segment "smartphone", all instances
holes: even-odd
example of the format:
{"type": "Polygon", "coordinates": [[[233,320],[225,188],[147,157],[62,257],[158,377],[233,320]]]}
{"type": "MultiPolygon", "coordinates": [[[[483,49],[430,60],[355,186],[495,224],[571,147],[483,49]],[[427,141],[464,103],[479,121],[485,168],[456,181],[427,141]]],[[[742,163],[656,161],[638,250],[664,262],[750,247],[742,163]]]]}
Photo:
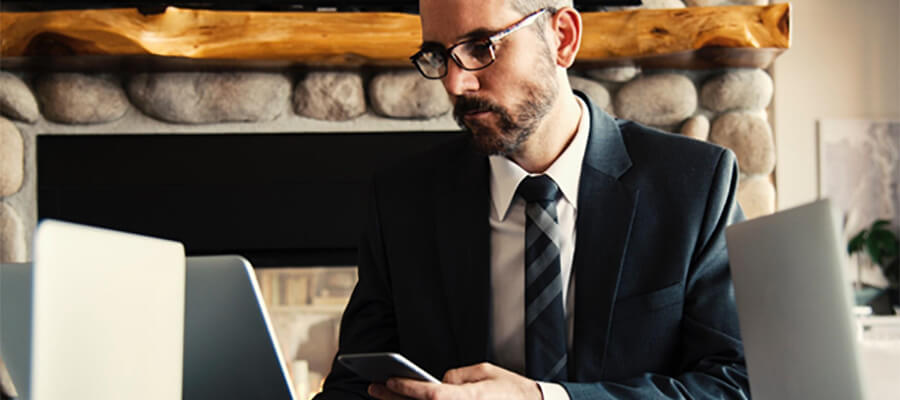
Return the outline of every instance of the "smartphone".
{"type": "Polygon", "coordinates": [[[338,356],[338,361],[361,377],[366,379],[374,383],[385,383],[390,377],[403,377],[435,383],[441,383],[441,382],[400,354],[389,352],[384,352],[380,353],[369,353],[347,354],[338,356]]]}

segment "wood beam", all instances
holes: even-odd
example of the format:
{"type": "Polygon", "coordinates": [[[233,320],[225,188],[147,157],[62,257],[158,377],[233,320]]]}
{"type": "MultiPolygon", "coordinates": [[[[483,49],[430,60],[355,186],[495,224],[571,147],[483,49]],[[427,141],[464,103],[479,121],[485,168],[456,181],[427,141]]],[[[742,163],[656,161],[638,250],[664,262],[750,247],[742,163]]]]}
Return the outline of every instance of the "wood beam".
{"type": "MultiPolygon", "coordinates": [[[[409,65],[408,56],[416,51],[421,39],[418,16],[409,14],[389,13],[256,12],[195,10],[170,7],[160,14],[143,15],[134,9],[119,9],[0,13],[0,57],[15,60],[21,57],[64,56],[143,56],[219,61],[223,60],[343,66],[378,65],[409,65]]],[[[677,67],[734,66],[766,67],[781,51],[790,47],[790,5],[782,3],[766,6],[699,7],[668,10],[641,10],[583,13],[585,27],[583,44],[577,60],[583,64],[611,65],[624,64],[677,67]]]]}

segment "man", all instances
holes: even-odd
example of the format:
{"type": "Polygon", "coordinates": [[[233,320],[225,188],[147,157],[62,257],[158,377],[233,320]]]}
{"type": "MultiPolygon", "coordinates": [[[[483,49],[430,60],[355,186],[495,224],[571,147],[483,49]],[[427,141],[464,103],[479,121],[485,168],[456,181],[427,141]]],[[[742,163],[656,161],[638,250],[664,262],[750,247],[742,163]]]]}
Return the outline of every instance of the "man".
{"type": "Polygon", "coordinates": [[[368,383],[335,362],[319,399],[361,398],[368,394],[380,399],[508,398],[747,398],[749,391],[725,247],[724,227],[742,217],[734,198],[738,174],[734,157],[725,149],[610,118],[582,94],[570,90],[566,70],[574,61],[581,42],[582,21],[569,0],[421,0],[420,9],[424,44],[412,60],[424,76],[442,81],[454,104],[454,115],[468,133],[449,144],[374,177],[368,218],[360,247],[359,282],[342,319],[339,354],[392,351],[400,353],[445,382],[438,384],[395,378],[382,385],[368,383]]]}

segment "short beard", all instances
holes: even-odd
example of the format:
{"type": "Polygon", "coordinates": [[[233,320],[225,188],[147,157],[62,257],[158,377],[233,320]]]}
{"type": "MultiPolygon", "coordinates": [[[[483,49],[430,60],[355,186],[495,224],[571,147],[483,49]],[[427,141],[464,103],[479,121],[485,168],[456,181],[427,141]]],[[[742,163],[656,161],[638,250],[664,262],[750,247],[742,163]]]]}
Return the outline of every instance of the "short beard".
{"type": "Polygon", "coordinates": [[[455,100],[453,115],[458,125],[470,132],[474,145],[479,152],[488,155],[501,155],[508,156],[513,155],[520,151],[522,145],[536,130],[555,102],[558,93],[558,86],[556,82],[552,66],[541,68],[546,73],[536,75],[546,80],[542,82],[532,81],[522,83],[525,99],[510,110],[488,100],[473,96],[460,96],[455,100]],[[497,118],[497,124],[486,124],[479,121],[472,121],[468,125],[463,116],[472,111],[492,111],[497,118]]]}

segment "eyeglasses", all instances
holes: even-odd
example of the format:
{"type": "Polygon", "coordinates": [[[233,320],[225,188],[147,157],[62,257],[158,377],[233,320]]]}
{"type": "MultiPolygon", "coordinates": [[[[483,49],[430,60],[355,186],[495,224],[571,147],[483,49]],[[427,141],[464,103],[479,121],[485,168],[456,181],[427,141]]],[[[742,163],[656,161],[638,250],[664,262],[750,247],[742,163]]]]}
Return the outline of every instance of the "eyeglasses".
{"type": "Polygon", "coordinates": [[[550,8],[543,8],[528,15],[519,21],[500,31],[486,38],[474,39],[459,42],[446,49],[439,45],[427,46],[409,58],[424,77],[430,79],[440,79],[447,75],[448,68],[448,58],[453,60],[461,69],[472,71],[484,69],[493,63],[496,58],[495,47],[496,43],[514,32],[531,24],[545,12],[550,11],[550,8]]]}

